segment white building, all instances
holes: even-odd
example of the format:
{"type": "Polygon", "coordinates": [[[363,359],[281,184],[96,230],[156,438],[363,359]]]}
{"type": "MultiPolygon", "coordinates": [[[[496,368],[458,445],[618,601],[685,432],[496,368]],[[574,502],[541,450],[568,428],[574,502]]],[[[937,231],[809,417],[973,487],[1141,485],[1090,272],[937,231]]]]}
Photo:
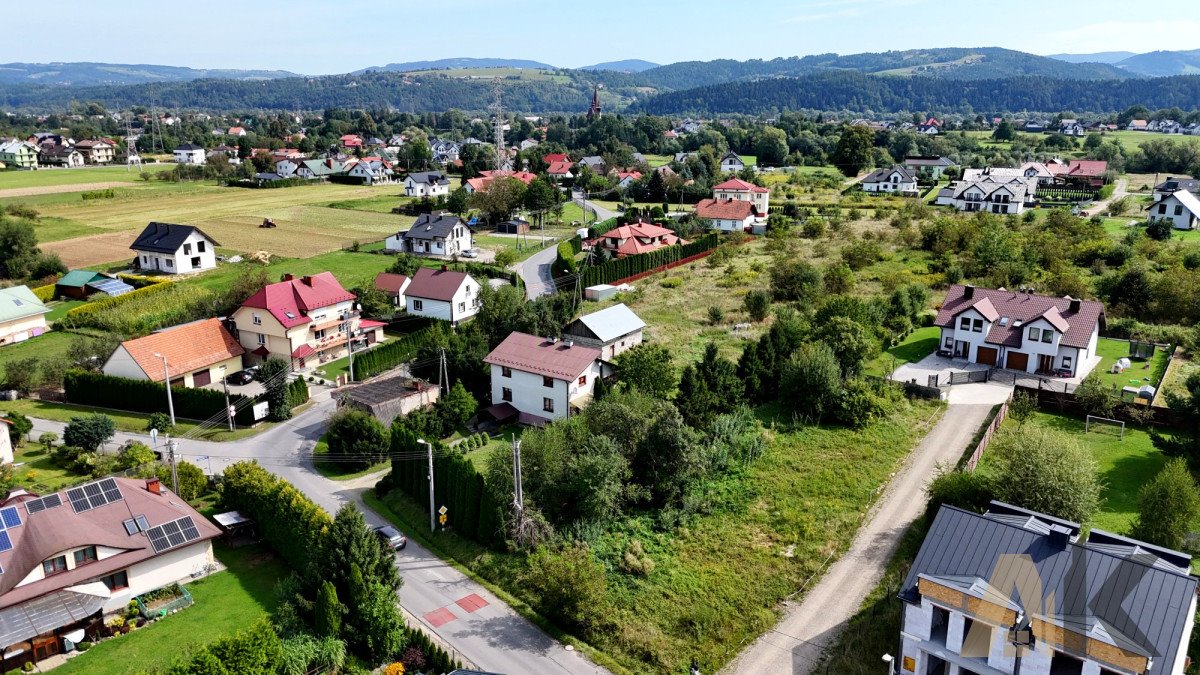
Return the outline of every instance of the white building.
{"type": "Polygon", "coordinates": [[[27,285],[0,288],[0,346],[24,341],[41,335],[48,329],[45,317],[50,311],[27,285]]]}
{"type": "Polygon", "coordinates": [[[454,326],[476,315],[481,305],[480,285],[468,274],[460,272],[450,271],[443,266],[439,271],[424,267],[417,270],[404,292],[404,300],[407,312],[412,315],[429,317],[451,322],[454,326]]]}
{"type": "Polygon", "coordinates": [[[876,170],[863,179],[861,183],[863,191],[873,193],[890,193],[908,196],[913,196],[917,194],[918,188],[916,175],[907,168],[901,165],[896,165],[890,168],[884,168],[876,170]]]}
{"type": "Polygon", "coordinates": [[[143,337],[122,342],[104,364],[102,370],[107,375],[131,379],[161,382],[168,376],[173,387],[194,388],[207,386],[242,369],[245,350],[225,327],[219,318],[210,318],[164,329],[143,337]],[[164,369],[163,356],[168,360],[164,369]]]}
{"type": "Polygon", "coordinates": [[[610,361],[618,355],[642,343],[646,323],[623,303],[579,317],[563,328],[563,339],[572,341],[578,344],[599,349],[603,360],[610,361]]]}
{"type": "Polygon", "coordinates": [[[1043,296],[1025,292],[976,288],[969,285],[953,285],[950,289],[934,324],[941,327],[939,347],[941,351],[954,358],[984,365],[1031,373],[1071,376],[1078,372],[1087,372],[1094,364],[1099,333],[1105,321],[1104,307],[1101,302],[1043,296]]]}
{"type": "Polygon", "coordinates": [[[137,265],[140,270],[173,274],[201,271],[216,268],[215,247],[221,245],[196,227],[167,223],[151,222],[136,239],[130,248],[137,253],[137,265]]]}
{"type": "Polygon", "coordinates": [[[1195,194],[1184,189],[1180,189],[1161,199],[1149,207],[1148,221],[1164,220],[1169,221],[1174,229],[1188,230],[1195,229],[1200,220],[1200,201],[1195,194]]]}
{"type": "Polygon", "coordinates": [[[719,201],[727,200],[748,201],[753,204],[758,220],[766,221],[769,211],[770,189],[736,178],[732,178],[713,187],[713,199],[719,201]]]}
{"type": "Polygon", "coordinates": [[[384,244],[386,250],[400,251],[421,256],[439,256],[450,257],[473,248],[473,231],[460,217],[441,211],[436,211],[431,213],[421,214],[409,229],[386,238],[384,244]]]}
{"type": "Polygon", "coordinates": [[[961,211],[972,212],[982,211],[997,214],[1020,214],[1036,203],[1035,197],[1038,178],[1018,176],[1007,178],[988,176],[983,179],[958,181],[939,191],[936,201],[938,205],[949,205],[961,211]]]}
{"type": "Polygon", "coordinates": [[[201,165],[206,163],[206,152],[203,146],[189,143],[185,143],[177,147],[173,152],[175,162],[181,164],[199,164],[201,165]]]}
{"type": "Polygon", "coordinates": [[[427,197],[448,196],[451,181],[441,172],[433,171],[408,174],[404,181],[405,196],[412,197],[427,197]]]}
{"type": "Polygon", "coordinates": [[[510,408],[523,420],[536,425],[567,417],[586,406],[592,396],[596,379],[601,376],[601,354],[599,349],[564,340],[546,338],[520,333],[512,333],[483,360],[491,366],[492,400],[493,408],[500,406],[506,411],[510,408]]]}
{"type": "Polygon", "coordinates": [[[14,453],[12,443],[9,434],[9,427],[12,423],[8,420],[0,417],[0,464],[12,464],[14,461],[14,453]]]}
{"type": "Polygon", "coordinates": [[[720,165],[720,171],[723,173],[736,173],[741,171],[745,168],[745,164],[737,154],[731,151],[727,153],[721,158],[720,165]]]}

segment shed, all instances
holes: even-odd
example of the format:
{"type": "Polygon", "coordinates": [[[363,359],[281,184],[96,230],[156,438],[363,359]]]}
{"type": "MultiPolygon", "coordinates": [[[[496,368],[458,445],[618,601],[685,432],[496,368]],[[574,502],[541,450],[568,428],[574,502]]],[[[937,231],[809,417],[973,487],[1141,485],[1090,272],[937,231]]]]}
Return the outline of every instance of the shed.
{"type": "Polygon", "coordinates": [[[437,401],[440,395],[440,388],[423,380],[401,376],[396,376],[355,386],[339,398],[339,405],[351,407],[369,413],[386,426],[391,424],[396,418],[405,416],[417,409],[431,405],[437,401]]]}
{"type": "Polygon", "coordinates": [[[496,232],[506,234],[527,234],[530,230],[530,225],[528,221],[518,217],[508,221],[501,222],[496,225],[496,232]]]}
{"type": "Polygon", "coordinates": [[[77,299],[83,299],[96,290],[88,286],[94,282],[106,280],[111,278],[99,272],[83,269],[70,271],[55,283],[55,296],[60,297],[65,297],[77,299]]]}
{"type": "Polygon", "coordinates": [[[607,284],[601,284],[585,288],[585,299],[593,301],[601,301],[609,299],[615,296],[618,291],[617,287],[607,284]]]}

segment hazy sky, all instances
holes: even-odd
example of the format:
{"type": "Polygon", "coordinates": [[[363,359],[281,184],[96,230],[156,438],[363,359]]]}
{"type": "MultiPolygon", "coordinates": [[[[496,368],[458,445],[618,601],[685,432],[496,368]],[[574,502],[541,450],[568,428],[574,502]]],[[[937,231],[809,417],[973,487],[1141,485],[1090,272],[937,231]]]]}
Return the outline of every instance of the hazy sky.
{"type": "MultiPolygon", "coordinates": [[[[1010,0],[1000,4],[975,0],[607,0],[580,2],[576,0],[403,0],[202,0],[195,2],[152,0],[61,0],[54,4],[54,16],[69,17],[70,25],[104,27],[90,38],[8,40],[0,54],[0,62],[90,61],[176,65],[193,67],[282,69],[305,74],[337,73],[390,63],[464,56],[526,58],[568,68],[633,57],[663,63],[685,60],[769,58],[832,52],[841,54],[926,47],[997,46],[1038,53],[1200,49],[1200,18],[1179,18],[1195,15],[1195,0],[1159,0],[1145,16],[1131,15],[1128,0],[1097,0],[1048,3],[1043,0],[1010,0]]],[[[47,21],[45,5],[23,1],[4,8],[9,25],[37,26],[47,21]]]]}

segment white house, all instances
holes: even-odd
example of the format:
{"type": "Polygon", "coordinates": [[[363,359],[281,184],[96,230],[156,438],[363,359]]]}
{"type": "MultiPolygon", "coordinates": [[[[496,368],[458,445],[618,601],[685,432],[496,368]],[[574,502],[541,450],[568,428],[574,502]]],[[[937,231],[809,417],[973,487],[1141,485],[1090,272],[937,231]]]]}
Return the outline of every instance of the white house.
{"type": "Polygon", "coordinates": [[[729,151],[720,159],[720,170],[723,174],[731,172],[736,173],[741,171],[745,168],[745,164],[736,153],[729,151]]]}
{"type": "Polygon", "coordinates": [[[449,270],[444,266],[439,271],[424,267],[417,270],[404,292],[404,299],[407,312],[412,315],[429,317],[447,321],[455,325],[476,315],[481,305],[480,286],[469,274],[449,270]]]}
{"type": "Polygon", "coordinates": [[[1085,373],[1093,367],[1099,333],[1105,322],[1104,306],[1101,302],[1035,295],[1029,292],[983,289],[968,285],[953,285],[949,290],[934,324],[941,327],[939,349],[953,358],[984,365],[1037,374],[1073,376],[1076,372],[1085,373]]]}
{"type": "Polygon", "coordinates": [[[999,214],[1022,214],[1025,209],[1034,205],[1038,178],[1034,177],[1027,178],[1019,177],[1000,179],[989,176],[980,180],[969,180],[957,181],[950,186],[939,191],[937,201],[938,205],[950,205],[961,211],[972,212],[981,211],[999,214]]]}
{"type": "Polygon", "coordinates": [[[301,159],[294,159],[284,158],[275,163],[275,173],[284,178],[293,177],[303,164],[301,159]]]}
{"type": "Polygon", "coordinates": [[[411,283],[411,279],[405,275],[386,272],[381,272],[376,275],[374,282],[375,287],[388,295],[392,302],[392,305],[401,309],[406,308],[405,292],[411,283]]]}
{"type": "Polygon", "coordinates": [[[221,245],[195,226],[151,222],[129,247],[137,253],[137,267],[143,271],[153,271],[172,274],[201,271],[216,268],[215,247],[221,245]]]}
{"type": "Polygon", "coordinates": [[[940,507],[899,592],[902,611],[900,652],[887,670],[908,675],[1024,674],[1029,675],[1183,675],[1189,664],[1187,655],[1197,604],[1197,578],[1188,574],[1192,556],[1093,528],[1085,536],[1079,524],[993,500],[983,515],[947,505],[940,507]]]}
{"type": "Polygon", "coordinates": [[[861,181],[863,191],[873,193],[890,193],[911,196],[916,195],[918,191],[916,175],[903,165],[896,165],[890,168],[881,168],[871,173],[861,181]]]}
{"type": "Polygon", "coordinates": [[[26,285],[0,288],[0,346],[24,341],[42,335],[47,329],[46,315],[51,311],[26,285]]]}
{"type": "Polygon", "coordinates": [[[189,143],[185,143],[178,146],[173,152],[175,162],[181,164],[206,164],[206,152],[203,146],[189,143]]]}
{"type": "Polygon", "coordinates": [[[453,256],[473,248],[473,231],[460,217],[441,211],[436,211],[431,213],[421,214],[409,229],[386,238],[384,246],[387,250],[402,251],[416,255],[433,256],[453,256]]]}
{"type": "Polygon", "coordinates": [[[221,381],[224,376],[242,370],[245,350],[226,328],[220,319],[210,318],[164,329],[143,337],[122,342],[103,364],[104,374],[131,379],[161,382],[166,378],[170,379],[172,387],[197,388],[221,381]],[[167,359],[165,369],[162,357],[167,359]]]}
{"type": "Polygon", "coordinates": [[[904,167],[915,174],[926,172],[934,179],[940,179],[946,170],[949,168],[957,166],[955,162],[947,157],[934,155],[936,156],[905,156],[903,163],[904,167]]]}
{"type": "Polygon", "coordinates": [[[704,199],[697,203],[695,210],[695,217],[709,221],[711,228],[723,232],[742,232],[750,230],[761,218],[752,202],[729,199],[722,200],[714,199],[704,199]]]}
{"type": "Polygon", "coordinates": [[[610,361],[618,355],[642,343],[646,323],[623,303],[579,317],[563,328],[563,339],[599,349],[603,360],[610,361]]]}
{"type": "Polygon", "coordinates": [[[404,180],[405,196],[412,197],[430,197],[445,196],[449,194],[449,188],[451,181],[441,172],[422,172],[409,174],[404,180]]]}
{"type": "Polygon", "coordinates": [[[1185,189],[1179,189],[1150,206],[1148,216],[1149,221],[1164,220],[1170,221],[1173,228],[1185,230],[1195,229],[1200,220],[1200,202],[1195,194],[1185,189]]]}
{"type": "Polygon", "coordinates": [[[495,417],[517,417],[523,421],[537,425],[567,417],[587,405],[592,396],[596,380],[601,376],[601,353],[599,349],[576,343],[569,339],[546,338],[513,332],[485,358],[483,362],[491,366],[492,406],[488,411],[495,417]]]}
{"type": "Polygon", "coordinates": [[[0,417],[0,465],[5,464],[12,464],[14,461],[14,455],[12,443],[9,434],[10,421],[0,417]]]}
{"type": "Polygon", "coordinates": [[[345,175],[362,179],[367,184],[372,184],[391,181],[394,172],[389,162],[379,157],[367,157],[361,159],[351,160],[343,166],[345,175]]]}
{"type": "Polygon", "coordinates": [[[737,178],[732,178],[713,186],[713,199],[718,201],[729,200],[747,201],[753,204],[758,219],[765,221],[768,215],[770,194],[769,188],[759,186],[737,178]]]}

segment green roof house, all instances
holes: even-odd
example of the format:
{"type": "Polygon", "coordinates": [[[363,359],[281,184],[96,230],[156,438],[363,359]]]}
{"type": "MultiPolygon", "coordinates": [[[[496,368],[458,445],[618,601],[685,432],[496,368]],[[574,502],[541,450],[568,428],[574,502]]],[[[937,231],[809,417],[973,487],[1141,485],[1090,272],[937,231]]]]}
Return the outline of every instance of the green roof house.
{"type": "Polygon", "coordinates": [[[26,285],[0,289],[0,346],[23,341],[40,335],[47,330],[45,316],[49,311],[26,285]]]}

